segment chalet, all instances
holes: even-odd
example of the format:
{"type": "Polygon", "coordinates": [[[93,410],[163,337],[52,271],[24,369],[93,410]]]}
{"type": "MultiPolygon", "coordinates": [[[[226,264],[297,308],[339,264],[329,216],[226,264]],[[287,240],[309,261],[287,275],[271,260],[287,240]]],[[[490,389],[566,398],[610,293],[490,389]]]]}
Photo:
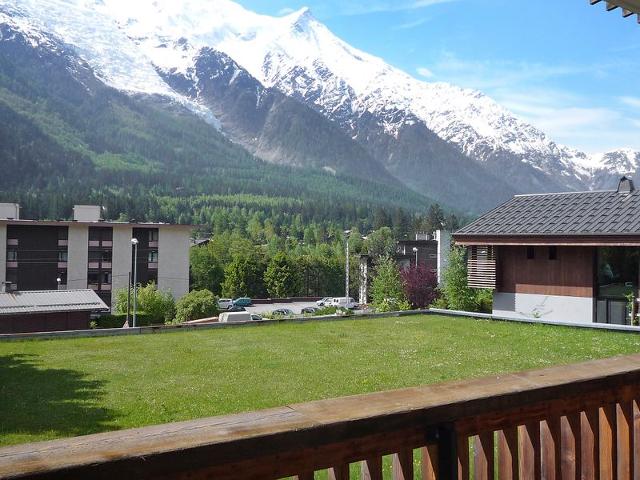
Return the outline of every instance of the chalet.
{"type": "Polygon", "coordinates": [[[455,243],[468,248],[468,284],[474,288],[493,289],[493,315],[514,318],[533,318],[572,323],[603,323],[627,325],[635,324],[640,270],[640,191],[636,190],[631,179],[623,177],[615,191],[576,192],[549,194],[519,195],[476,220],[454,234],[455,243]]]}

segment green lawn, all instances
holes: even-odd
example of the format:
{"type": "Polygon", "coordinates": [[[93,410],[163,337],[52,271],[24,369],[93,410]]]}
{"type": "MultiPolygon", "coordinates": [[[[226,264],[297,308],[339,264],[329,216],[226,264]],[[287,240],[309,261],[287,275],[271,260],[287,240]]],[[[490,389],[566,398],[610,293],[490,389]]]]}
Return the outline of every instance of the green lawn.
{"type": "Polygon", "coordinates": [[[312,323],[248,327],[157,335],[0,343],[0,446],[251,410],[317,399],[438,382],[459,378],[480,376],[629,353],[640,352],[640,335],[432,316],[413,317],[347,321],[320,321],[312,323]]]}

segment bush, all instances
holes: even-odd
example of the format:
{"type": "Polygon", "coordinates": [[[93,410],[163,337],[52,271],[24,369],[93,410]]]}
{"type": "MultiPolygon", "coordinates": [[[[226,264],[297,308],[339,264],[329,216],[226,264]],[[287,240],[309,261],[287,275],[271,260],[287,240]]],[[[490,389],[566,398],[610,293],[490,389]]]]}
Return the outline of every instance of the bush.
{"type": "Polygon", "coordinates": [[[481,289],[475,289],[468,287],[467,277],[466,253],[463,247],[455,247],[450,251],[449,264],[443,275],[444,280],[444,284],[441,289],[443,296],[442,300],[436,303],[437,308],[447,308],[453,310],[476,312],[491,313],[492,309],[493,294],[491,290],[481,289]]]}
{"type": "Polygon", "coordinates": [[[419,265],[404,269],[401,274],[407,299],[413,308],[425,308],[432,304],[437,297],[437,287],[438,283],[436,274],[431,271],[426,265],[419,265]]]}
{"type": "Polygon", "coordinates": [[[171,323],[180,324],[189,321],[216,316],[219,312],[218,305],[218,300],[210,290],[195,290],[185,295],[177,302],[175,319],[171,323]]]}
{"type": "Polygon", "coordinates": [[[411,308],[406,299],[403,283],[398,266],[392,258],[387,256],[380,259],[375,269],[375,275],[372,282],[371,289],[372,303],[376,310],[380,312],[404,310],[408,310],[411,308]]]}
{"type": "Polygon", "coordinates": [[[337,313],[338,308],[334,306],[327,306],[322,308],[321,308],[314,312],[312,316],[324,316],[333,315],[337,313]]]}
{"type": "MultiPolygon", "coordinates": [[[[138,313],[138,321],[140,318],[140,312],[144,312],[145,316],[148,316],[152,324],[161,324],[171,320],[175,317],[176,311],[175,301],[171,293],[167,291],[159,291],[155,283],[152,282],[145,286],[138,286],[138,297],[137,301],[138,313]]],[[[117,291],[116,296],[116,313],[126,315],[128,294],[127,289],[122,289],[117,291]]],[[[131,311],[133,311],[133,290],[131,293],[131,311]]],[[[137,326],[141,326],[140,320],[137,326]]]]}

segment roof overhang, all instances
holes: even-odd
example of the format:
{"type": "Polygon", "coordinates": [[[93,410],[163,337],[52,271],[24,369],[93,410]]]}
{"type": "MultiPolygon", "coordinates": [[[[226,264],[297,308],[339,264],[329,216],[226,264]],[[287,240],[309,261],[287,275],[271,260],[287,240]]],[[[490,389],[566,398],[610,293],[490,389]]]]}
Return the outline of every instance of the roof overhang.
{"type": "MultiPolygon", "coordinates": [[[[638,23],[640,23],[640,0],[605,0],[606,6],[606,10],[609,11],[615,10],[619,8],[622,12],[622,16],[626,18],[635,14],[638,16],[638,23]]],[[[594,5],[601,2],[603,0],[589,0],[591,5],[594,5]]]]}
{"type": "Polygon", "coordinates": [[[607,246],[630,247],[640,247],[640,235],[552,235],[454,235],[455,244],[462,246],[467,246],[480,245],[484,246],[493,245],[512,245],[516,246],[533,245],[566,246],[607,246]]]}

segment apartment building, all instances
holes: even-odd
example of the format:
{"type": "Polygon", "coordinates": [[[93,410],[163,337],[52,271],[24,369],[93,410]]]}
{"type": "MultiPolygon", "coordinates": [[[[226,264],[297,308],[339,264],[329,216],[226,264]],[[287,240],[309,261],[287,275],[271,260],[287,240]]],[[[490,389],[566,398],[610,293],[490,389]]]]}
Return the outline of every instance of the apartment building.
{"type": "Polygon", "coordinates": [[[75,205],[73,221],[24,220],[20,218],[20,208],[18,204],[0,203],[0,285],[5,285],[7,291],[19,291],[79,289],[92,289],[108,306],[115,302],[115,293],[118,289],[127,288],[134,270],[135,250],[132,240],[137,239],[137,280],[139,284],[156,283],[159,289],[170,291],[177,300],[189,290],[189,252],[192,226],[157,223],[129,223],[102,220],[102,207],[75,205]]]}

